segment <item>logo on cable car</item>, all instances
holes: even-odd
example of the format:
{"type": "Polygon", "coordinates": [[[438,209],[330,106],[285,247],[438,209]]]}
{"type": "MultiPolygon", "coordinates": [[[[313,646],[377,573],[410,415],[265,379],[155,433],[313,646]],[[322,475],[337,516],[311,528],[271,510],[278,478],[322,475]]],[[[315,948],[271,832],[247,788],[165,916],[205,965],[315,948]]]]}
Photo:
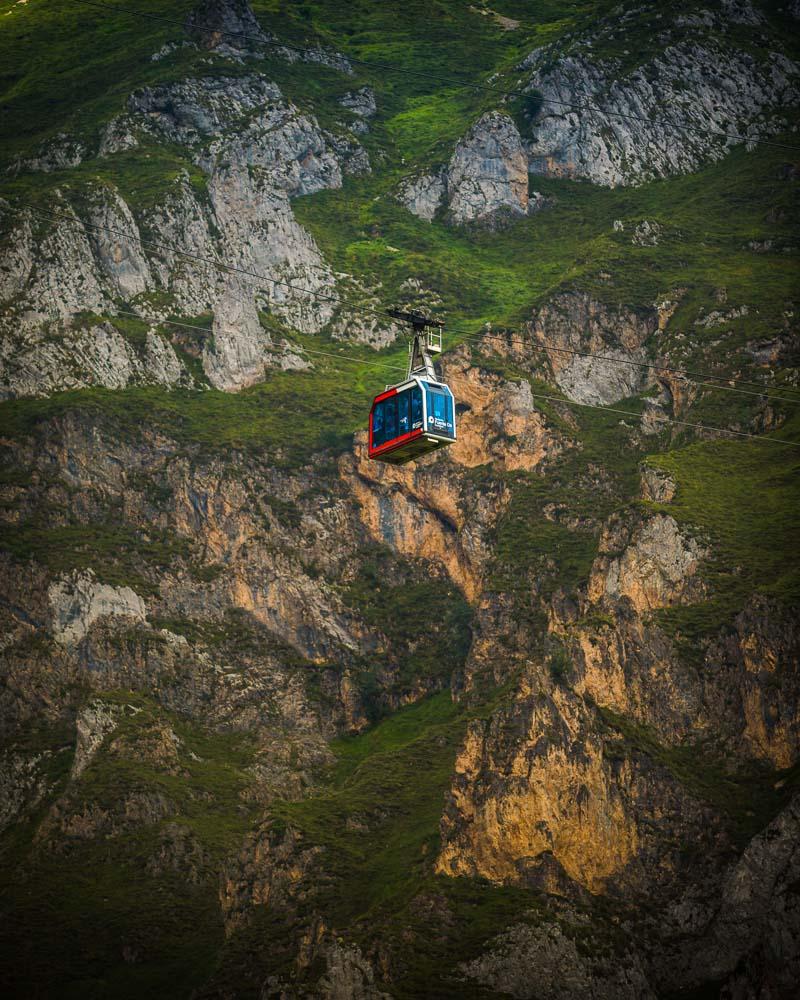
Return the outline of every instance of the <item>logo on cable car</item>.
{"type": "Polygon", "coordinates": [[[450,430],[452,425],[449,422],[436,417],[433,415],[429,415],[428,420],[429,424],[433,424],[436,429],[446,430],[444,431],[450,430]]]}

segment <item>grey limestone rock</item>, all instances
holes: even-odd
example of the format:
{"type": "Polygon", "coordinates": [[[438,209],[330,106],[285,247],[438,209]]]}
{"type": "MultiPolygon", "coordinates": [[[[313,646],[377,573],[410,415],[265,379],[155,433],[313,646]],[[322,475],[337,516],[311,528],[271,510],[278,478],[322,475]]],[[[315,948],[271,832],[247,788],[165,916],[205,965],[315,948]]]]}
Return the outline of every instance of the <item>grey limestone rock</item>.
{"type": "Polygon", "coordinates": [[[73,646],[83,638],[96,620],[106,617],[123,617],[143,621],[146,617],[146,607],[141,597],[128,587],[117,587],[99,582],[92,571],[76,571],[53,582],[47,591],[52,613],[52,632],[57,642],[67,646],[73,646]]]}
{"type": "Polygon", "coordinates": [[[556,382],[568,397],[578,402],[606,405],[636,394],[653,380],[645,365],[648,359],[645,344],[657,329],[657,314],[651,309],[636,311],[623,307],[606,305],[584,292],[560,293],[535,312],[528,326],[530,332],[546,353],[556,382]],[[598,360],[598,356],[614,359],[608,363],[598,360]]]}
{"type": "Polygon", "coordinates": [[[506,115],[499,112],[492,112],[483,116],[458,144],[448,167],[447,180],[448,213],[453,223],[491,222],[504,215],[525,215],[528,207],[528,189],[527,160],[519,133],[512,120],[506,115]]]}
{"type": "Polygon", "coordinates": [[[413,214],[426,221],[431,222],[442,203],[446,192],[446,172],[442,170],[436,173],[415,176],[402,181],[397,194],[398,199],[413,214]]]}
{"type": "Polygon", "coordinates": [[[694,171],[704,163],[721,159],[732,146],[772,134],[786,126],[781,113],[798,102],[798,66],[779,52],[762,63],[737,48],[710,40],[670,43],[660,53],[630,73],[621,74],[614,60],[596,60],[588,48],[563,55],[537,49],[520,67],[530,72],[527,87],[543,95],[542,105],[532,124],[533,137],[528,146],[529,170],[536,175],[587,179],[604,186],[634,185],[662,177],[694,171]],[[598,109],[586,114],[586,105],[598,109]]]}
{"type": "Polygon", "coordinates": [[[364,86],[357,90],[349,92],[342,97],[339,103],[356,115],[362,118],[369,118],[375,115],[377,107],[374,91],[369,86],[364,86]]]}
{"type": "Polygon", "coordinates": [[[80,776],[89,764],[107,736],[114,731],[123,712],[122,706],[107,703],[96,697],[82,708],[76,719],[76,747],[70,777],[74,779],[80,776]]]}
{"type": "Polygon", "coordinates": [[[270,38],[262,29],[252,10],[249,0],[202,0],[188,15],[185,22],[186,32],[201,46],[210,49],[214,49],[224,46],[234,49],[244,50],[256,47],[270,38]]]}
{"type": "MultiPolygon", "coordinates": [[[[510,218],[527,214],[529,203],[526,153],[519,133],[511,117],[495,110],[483,115],[459,142],[447,167],[431,174],[420,175],[404,180],[398,191],[398,199],[414,214],[430,222],[443,204],[447,206],[447,218],[455,225],[474,223],[495,227],[510,218]]],[[[537,209],[543,207],[544,200],[540,197],[536,204],[537,209]]]]}
{"type": "Polygon", "coordinates": [[[20,396],[38,396],[54,392],[93,386],[122,389],[131,384],[145,383],[172,386],[188,380],[188,375],[171,345],[152,329],[147,332],[143,351],[137,351],[109,321],[86,327],[65,327],[58,336],[29,334],[22,342],[7,337],[0,342],[0,398],[20,396]]]}

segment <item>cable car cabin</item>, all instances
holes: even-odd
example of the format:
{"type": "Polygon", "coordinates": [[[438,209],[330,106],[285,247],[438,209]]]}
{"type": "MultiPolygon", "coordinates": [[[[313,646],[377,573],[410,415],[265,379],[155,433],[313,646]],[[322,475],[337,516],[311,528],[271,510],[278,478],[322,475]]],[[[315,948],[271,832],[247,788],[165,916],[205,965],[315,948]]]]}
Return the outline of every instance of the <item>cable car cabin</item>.
{"type": "Polygon", "coordinates": [[[452,443],[456,439],[455,410],[453,395],[447,385],[418,377],[412,377],[399,385],[386,390],[375,398],[370,412],[369,433],[369,457],[393,464],[402,464],[452,443]]]}

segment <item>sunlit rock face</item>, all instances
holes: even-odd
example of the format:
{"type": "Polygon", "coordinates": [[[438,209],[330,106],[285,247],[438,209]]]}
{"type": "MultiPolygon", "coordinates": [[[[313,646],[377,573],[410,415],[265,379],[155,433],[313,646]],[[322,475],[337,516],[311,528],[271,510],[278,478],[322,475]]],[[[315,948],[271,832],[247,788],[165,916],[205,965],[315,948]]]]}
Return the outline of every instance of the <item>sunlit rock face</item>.
{"type": "Polygon", "coordinates": [[[457,144],[448,165],[435,173],[410,177],[401,183],[396,196],[411,212],[426,221],[431,221],[443,206],[446,218],[452,225],[461,226],[472,223],[487,227],[499,227],[516,217],[525,215],[529,207],[527,158],[518,129],[509,115],[497,111],[484,114],[457,144]]]}
{"type": "Polygon", "coordinates": [[[448,215],[454,224],[495,222],[504,216],[525,215],[528,205],[527,161],[518,130],[511,119],[505,114],[494,112],[482,117],[459,143],[448,167],[447,178],[448,215]]]}
{"type": "MultiPolygon", "coordinates": [[[[577,43],[569,54],[537,50],[520,67],[529,74],[527,87],[541,96],[542,105],[532,121],[528,153],[530,173],[550,177],[581,178],[609,187],[644,183],[657,178],[693,172],[705,163],[723,158],[733,146],[782,130],[786,110],[798,101],[798,65],[780,53],[763,65],[724,36],[726,15],[722,14],[718,23],[702,27],[697,42],[678,38],[677,33],[666,35],[663,50],[628,73],[620,74],[615,59],[598,59],[592,52],[592,45],[577,43]],[[702,36],[703,28],[717,30],[716,38],[702,36]],[[587,105],[593,109],[591,115],[582,111],[587,105]]],[[[596,39],[614,30],[609,25],[600,28],[596,39]]]]}
{"type": "Polygon", "coordinates": [[[481,349],[484,353],[510,359],[553,380],[567,398],[581,403],[607,405],[637,394],[655,382],[651,365],[652,354],[658,351],[656,336],[659,328],[658,313],[654,307],[646,306],[637,309],[609,305],[582,291],[559,292],[533,311],[529,320],[515,331],[487,331],[481,338],[481,349]]]}
{"type": "Polygon", "coordinates": [[[695,540],[684,536],[673,518],[667,515],[659,515],[644,523],[631,534],[628,526],[619,521],[611,522],[600,540],[600,554],[592,569],[588,589],[589,599],[596,601],[604,597],[627,598],[639,614],[676,603],[686,603],[702,595],[702,587],[695,578],[702,558],[708,552],[695,540]]]}
{"type": "MultiPolygon", "coordinates": [[[[559,891],[574,895],[570,882],[595,894],[625,883],[632,889],[650,880],[657,884],[661,865],[667,880],[672,862],[668,853],[656,860],[665,847],[662,838],[695,827],[703,811],[666,773],[647,765],[614,759],[593,711],[580,697],[558,688],[537,690],[539,678],[530,677],[531,685],[524,682],[511,710],[497,715],[489,725],[472,724],[456,764],[454,780],[442,821],[443,846],[437,862],[438,871],[453,875],[480,875],[494,881],[537,884],[548,877],[548,862],[551,856],[567,876],[559,891]],[[643,821],[658,800],[661,819],[660,830],[650,830],[643,821]]],[[[725,846],[718,829],[707,830],[709,849],[725,846]]]]}

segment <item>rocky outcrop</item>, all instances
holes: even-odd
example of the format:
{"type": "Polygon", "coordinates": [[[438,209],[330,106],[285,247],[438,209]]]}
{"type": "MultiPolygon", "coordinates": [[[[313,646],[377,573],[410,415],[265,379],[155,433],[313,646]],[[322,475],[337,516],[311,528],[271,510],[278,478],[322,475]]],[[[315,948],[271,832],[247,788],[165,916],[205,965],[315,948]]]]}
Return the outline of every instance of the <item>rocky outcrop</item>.
{"type": "Polygon", "coordinates": [[[800,631],[794,610],[757,596],[752,598],[736,618],[732,629],[726,630],[708,650],[705,673],[705,699],[720,731],[734,735],[728,739],[729,746],[738,754],[767,762],[776,769],[790,768],[800,755],[800,631]]]}
{"type": "Polygon", "coordinates": [[[443,202],[446,194],[446,172],[444,170],[431,174],[426,174],[408,178],[401,183],[398,189],[398,199],[412,213],[425,221],[432,221],[443,202]]]}
{"type": "Polygon", "coordinates": [[[16,212],[6,203],[0,204],[2,219],[11,252],[4,257],[0,274],[0,291],[3,301],[14,304],[4,315],[0,329],[11,342],[27,332],[40,329],[43,325],[68,319],[80,312],[113,315],[115,311],[110,292],[98,261],[87,229],[70,206],[61,200],[53,208],[61,217],[59,222],[50,225],[40,217],[27,210],[16,212]]]}
{"type": "Polygon", "coordinates": [[[0,341],[0,397],[49,395],[54,392],[96,386],[119,389],[136,384],[154,384],[170,387],[190,381],[190,376],[171,345],[153,329],[148,331],[142,344],[131,344],[111,322],[106,321],[89,327],[69,326],[42,341],[32,332],[21,343],[10,339],[0,341]]]}
{"type": "Polygon", "coordinates": [[[365,958],[357,946],[336,942],[328,948],[325,955],[326,965],[326,972],[317,984],[315,995],[320,1000],[375,1000],[390,1000],[391,995],[378,989],[375,983],[375,973],[370,963],[365,958]]]}
{"type": "Polygon", "coordinates": [[[254,301],[236,278],[226,283],[226,290],[215,306],[212,336],[204,349],[203,366],[213,386],[228,390],[237,390],[255,382],[260,378],[264,370],[267,353],[272,344],[271,338],[260,322],[254,301]]]}
{"type": "Polygon", "coordinates": [[[631,531],[624,519],[615,519],[606,527],[600,540],[599,555],[592,568],[588,588],[590,600],[627,598],[638,613],[698,599],[702,594],[701,584],[695,579],[701,560],[708,553],[697,541],[684,535],[673,517],[659,514],[631,531]]]}
{"type": "Polygon", "coordinates": [[[494,112],[483,116],[458,144],[448,167],[447,180],[448,216],[456,226],[471,222],[497,224],[503,216],[525,215],[528,205],[527,162],[519,133],[511,119],[505,114],[494,112]]]}
{"type": "Polygon", "coordinates": [[[554,381],[568,398],[582,403],[607,405],[638,393],[653,382],[647,350],[648,343],[659,327],[656,310],[649,307],[635,310],[624,306],[610,306],[585,292],[559,292],[533,312],[531,320],[519,331],[487,331],[480,344],[484,353],[512,359],[523,367],[554,381]],[[600,361],[597,356],[613,359],[608,362],[600,361]]]}
{"type": "Polygon", "coordinates": [[[101,618],[112,616],[144,621],[146,617],[146,608],[143,600],[130,587],[115,587],[98,581],[90,569],[84,572],[77,572],[53,582],[48,591],[53,619],[52,629],[56,641],[68,646],[76,644],[85,636],[94,622],[101,618]]]}
{"type": "Polygon", "coordinates": [[[97,384],[118,388],[136,382],[177,383],[180,365],[155,335],[147,340],[150,357],[141,361],[111,328],[100,326],[92,338],[68,336],[53,339],[48,323],[60,334],[80,311],[114,315],[118,299],[128,300],[143,315],[155,320],[163,315],[140,296],[156,289],[168,291],[177,306],[192,315],[212,311],[215,318],[214,339],[204,348],[204,369],[213,385],[234,390],[252,383],[270,366],[293,367],[299,363],[280,345],[274,345],[257,319],[257,307],[273,313],[285,323],[307,332],[317,332],[331,319],[338,304],[335,279],[312,238],[296,222],[288,199],[342,184],[340,156],[357,158],[363,153],[355,142],[342,144],[284,100],[278,87],[255,74],[238,77],[196,78],[139,90],[129,97],[127,114],[117,123],[118,148],[129,148],[138,133],[187,148],[208,179],[202,204],[184,172],[147,220],[137,219],[118,192],[110,187],[94,188],[79,213],[64,201],[56,207],[67,220],[46,229],[40,219],[24,213],[6,215],[14,250],[0,274],[0,296],[15,305],[6,317],[7,335],[0,354],[7,394],[42,394],[58,389],[97,384]],[[155,235],[160,249],[153,255],[142,240],[141,226],[155,235]],[[221,259],[234,270],[228,280],[212,263],[221,259]]]}
{"type": "Polygon", "coordinates": [[[457,761],[452,785],[441,823],[442,848],[437,861],[437,871],[454,876],[482,876],[493,881],[542,885],[542,867],[556,862],[567,876],[564,890],[570,895],[569,882],[595,893],[625,885],[629,891],[670,881],[674,846],[669,843],[690,830],[704,839],[711,852],[720,833],[704,810],[663,770],[648,762],[611,753],[591,708],[573,692],[543,682],[542,674],[529,669],[510,709],[497,713],[489,723],[472,722],[457,761]],[[655,796],[660,801],[660,821],[657,829],[646,822],[655,796]]]}
{"type": "Polygon", "coordinates": [[[536,407],[530,383],[524,380],[514,382],[482,371],[471,357],[471,352],[462,349],[449,354],[443,367],[443,375],[453,384],[458,400],[458,439],[450,450],[451,458],[460,465],[470,468],[492,463],[496,469],[508,471],[531,471],[564,449],[564,440],[546,424],[546,420],[536,407]]]}
{"type": "MultiPolygon", "coordinates": [[[[524,1000],[654,1000],[657,995],[650,986],[639,956],[627,954],[621,961],[619,956],[612,954],[591,955],[557,924],[517,924],[494,940],[486,953],[460,967],[464,976],[497,994],[501,994],[524,1000]]],[[[580,921],[577,913],[571,918],[580,921]]]]}
{"type": "Polygon", "coordinates": [[[0,755],[0,833],[25,819],[45,798],[52,789],[52,784],[47,773],[47,767],[51,753],[47,751],[40,753],[28,754],[11,750],[0,755]]]}
{"type": "Polygon", "coordinates": [[[79,712],[76,721],[76,745],[70,777],[75,780],[84,771],[108,735],[116,729],[119,718],[123,711],[121,706],[106,703],[99,699],[94,699],[79,712]]]}
{"type": "Polygon", "coordinates": [[[282,832],[267,822],[249,835],[237,856],[231,859],[220,880],[219,898],[226,929],[229,934],[246,922],[254,905],[265,906],[275,909],[291,908],[297,895],[312,888],[311,873],[317,863],[320,852],[319,848],[305,848],[297,831],[289,828],[282,832]]]}
{"type": "Polygon", "coordinates": [[[489,557],[488,534],[507,498],[502,490],[476,491],[463,477],[457,467],[436,454],[408,466],[393,466],[369,461],[366,452],[366,435],[359,432],[356,436],[354,455],[343,458],[339,464],[340,474],[360,509],[359,515],[370,538],[404,557],[432,559],[441,565],[450,578],[470,601],[480,593],[481,577],[489,557]]]}
{"type": "Polygon", "coordinates": [[[568,398],[585,403],[597,403],[605,405],[636,394],[653,381],[649,370],[639,366],[647,362],[646,343],[656,330],[656,318],[652,310],[635,311],[621,307],[608,307],[585,293],[562,293],[535,312],[527,327],[532,337],[543,349],[556,382],[568,398]],[[611,364],[567,352],[581,352],[604,355],[615,360],[611,364]]]}
{"type": "MultiPolygon", "coordinates": [[[[695,941],[667,948],[655,961],[665,983],[684,990],[710,981],[723,982],[730,996],[768,995],[787,998],[792,995],[800,974],[800,900],[796,891],[800,874],[800,800],[796,797],[764,831],[753,838],[741,857],[725,875],[718,904],[706,918],[706,924],[695,941]]],[[[667,925],[686,918],[687,900],[667,913],[667,925]]]]}
{"type": "Polygon", "coordinates": [[[674,479],[666,473],[650,466],[643,466],[641,470],[641,494],[643,499],[649,501],[657,503],[668,503],[672,501],[677,491],[677,486],[674,479]]]}
{"type": "Polygon", "coordinates": [[[73,136],[65,133],[59,133],[41,144],[33,156],[28,158],[17,158],[8,169],[8,173],[18,173],[23,171],[52,172],[71,168],[77,166],[86,158],[88,151],[84,143],[73,136]]]}
{"type": "Polygon", "coordinates": [[[504,113],[496,111],[483,115],[459,142],[447,167],[436,173],[407,178],[398,189],[398,198],[412,213],[430,222],[442,206],[446,205],[446,217],[454,225],[473,223],[491,227],[527,213],[529,206],[527,160],[520,135],[512,119],[504,113]]]}
{"type": "MultiPolygon", "coordinates": [[[[775,133],[785,127],[784,112],[798,103],[798,66],[777,51],[763,64],[741,49],[698,35],[690,42],[667,33],[660,52],[640,63],[634,70],[620,74],[620,60],[595,58],[590,45],[577,43],[572,52],[537,50],[520,66],[528,75],[527,89],[541,95],[541,105],[532,122],[532,138],[528,147],[529,169],[535,175],[586,179],[605,186],[637,184],[662,177],[694,171],[705,162],[721,159],[734,145],[775,133]]],[[[602,25],[593,41],[613,34],[617,24],[602,25]]]]}
{"type": "Polygon", "coordinates": [[[209,49],[216,49],[222,46],[238,49],[254,48],[270,38],[263,32],[254,14],[248,0],[202,0],[186,17],[185,26],[187,34],[203,47],[209,49]]]}
{"type": "Polygon", "coordinates": [[[377,107],[374,90],[367,85],[355,91],[349,92],[342,97],[339,102],[341,105],[360,117],[365,118],[371,117],[376,113],[377,107]]]}

